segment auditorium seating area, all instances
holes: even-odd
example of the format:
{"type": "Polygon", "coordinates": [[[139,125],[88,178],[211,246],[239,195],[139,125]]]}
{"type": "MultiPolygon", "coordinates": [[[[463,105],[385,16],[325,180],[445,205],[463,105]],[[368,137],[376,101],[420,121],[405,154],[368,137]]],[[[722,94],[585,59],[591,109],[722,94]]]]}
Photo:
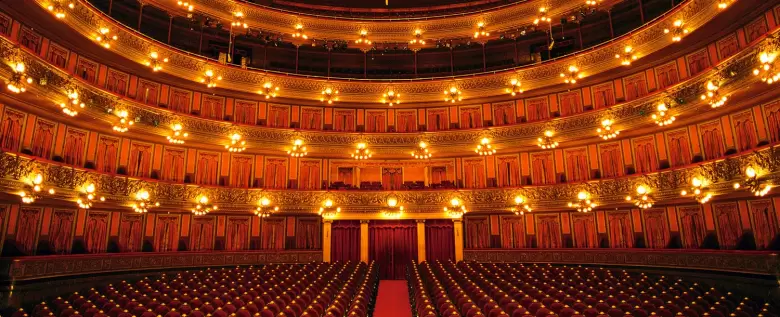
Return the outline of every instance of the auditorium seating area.
{"type": "Polygon", "coordinates": [[[415,315],[424,317],[445,316],[579,317],[676,317],[745,317],[754,316],[773,317],[778,315],[778,308],[760,300],[739,296],[725,290],[707,287],[678,278],[630,272],[624,270],[574,266],[528,265],[517,263],[436,262],[410,266],[408,274],[411,301],[415,315]]]}
{"type": "Polygon", "coordinates": [[[64,296],[37,304],[28,315],[23,308],[15,312],[13,317],[153,317],[157,316],[172,317],[217,317],[332,316],[345,316],[364,317],[372,314],[378,279],[375,265],[362,262],[341,262],[329,263],[319,262],[300,265],[273,265],[211,269],[181,272],[176,274],[161,274],[158,278],[146,277],[135,282],[125,281],[64,296]]]}

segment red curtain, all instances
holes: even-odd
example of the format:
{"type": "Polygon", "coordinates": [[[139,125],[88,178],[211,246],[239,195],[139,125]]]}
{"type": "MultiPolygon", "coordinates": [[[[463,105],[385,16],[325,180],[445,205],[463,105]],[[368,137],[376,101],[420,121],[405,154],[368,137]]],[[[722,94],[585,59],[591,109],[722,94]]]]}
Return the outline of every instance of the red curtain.
{"type": "Polygon", "coordinates": [[[315,218],[297,219],[296,234],[296,249],[306,249],[313,250],[320,249],[321,227],[320,217],[315,218]]]}
{"type": "Polygon", "coordinates": [[[283,250],[285,243],[285,218],[264,218],[262,222],[262,228],[261,233],[262,237],[261,244],[261,248],[267,250],[283,250]]]}
{"type": "Polygon", "coordinates": [[[607,214],[609,237],[610,247],[615,248],[629,248],[633,247],[634,239],[633,235],[634,235],[629,212],[608,212],[607,214]]]}
{"type": "Polygon", "coordinates": [[[402,168],[383,168],[382,177],[382,185],[385,190],[393,190],[400,189],[403,182],[402,172],[402,168]]]}
{"type": "Polygon", "coordinates": [[[215,218],[211,216],[196,217],[193,217],[192,231],[190,237],[190,250],[194,251],[213,250],[214,248],[214,238],[215,218]]]}
{"type": "Polygon", "coordinates": [[[87,218],[86,228],[84,236],[84,240],[86,247],[88,253],[101,253],[106,252],[106,248],[108,233],[108,226],[110,215],[108,212],[97,212],[89,211],[87,218]]]}
{"type": "Polygon", "coordinates": [[[431,184],[440,184],[447,179],[446,171],[446,167],[432,167],[431,170],[431,184]]]}
{"type": "Polygon", "coordinates": [[[54,210],[52,217],[52,222],[49,237],[51,249],[53,253],[62,254],[70,253],[72,241],[73,227],[75,212],[71,210],[54,210]]]}
{"type": "MultiPolygon", "coordinates": [[[[246,217],[227,217],[226,244],[225,249],[233,251],[242,250],[246,250],[249,246],[249,234],[250,218],[246,217]]],[[[283,249],[283,241],[280,249],[283,249]]]]}
{"type": "Polygon", "coordinates": [[[466,218],[465,224],[466,230],[466,249],[475,249],[490,248],[490,238],[489,223],[487,217],[474,218],[476,217],[466,218]]]}
{"type": "Polygon", "coordinates": [[[338,170],[338,174],[337,181],[343,182],[344,184],[351,185],[353,184],[353,168],[351,167],[339,167],[338,170]]]}
{"type": "Polygon", "coordinates": [[[131,176],[142,177],[148,177],[149,169],[151,161],[151,146],[141,145],[134,144],[131,149],[130,154],[130,162],[128,166],[127,174],[131,176]]]}
{"type": "Polygon", "coordinates": [[[331,229],[331,261],[360,261],[360,225],[359,221],[333,221],[331,229]]]}
{"type": "Polygon", "coordinates": [[[501,248],[522,248],[526,247],[526,238],[525,231],[524,216],[518,217],[501,217],[500,221],[501,225],[501,248]]]}
{"type": "Polygon", "coordinates": [[[178,230],[179,216],[172,216],[158,215],[157,222],[155,227],[154,248],[155,251],[160,252],[175,251],[178,244],[178,237],[179,235],[178,230]]]}
{"type": "Polygon", "coordinates": [[[129,214],[127,213],[122,215],[122,219],[120,220],[119,243],[120,252],[139,252],[142,248],[143,224],[144,218],[142,214],[129,214]]]}
{"type": "Polygon", "coordinates": [[[369,225],[369,260],[380,263],[379,272],[380,279],[405,279],[405,267],[417,259],[417,233],[416,222],[409,220],[400,220],[398,221],[372,221],[369,225]]]}
{"type": "Polygon", "coordinates": [[[81,165],[84,152],[84,147],[86,136],[85,134],[79,131],[69,129],[66,135],[66,139],[63,154],[63,158],[65,163],[71,165],[81,165]]]}
{"type": "Polygon", "coordinates": [[[454,260],[454,228],[451,220],[426,220],[425,227],[425,237],[426,261],[434,261],[439,260],[441,261],[454,260]]]}

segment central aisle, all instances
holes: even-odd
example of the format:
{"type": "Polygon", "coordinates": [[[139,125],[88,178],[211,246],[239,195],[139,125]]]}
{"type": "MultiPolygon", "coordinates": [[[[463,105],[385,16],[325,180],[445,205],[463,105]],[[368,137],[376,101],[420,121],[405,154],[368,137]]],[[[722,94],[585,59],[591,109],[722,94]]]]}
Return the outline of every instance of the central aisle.
{"type": "Polygon", "coordinates": [[[407,284],[406,280],[380,280],[377,301],[374,312],[374,317],[412,317],[407,284]]]}

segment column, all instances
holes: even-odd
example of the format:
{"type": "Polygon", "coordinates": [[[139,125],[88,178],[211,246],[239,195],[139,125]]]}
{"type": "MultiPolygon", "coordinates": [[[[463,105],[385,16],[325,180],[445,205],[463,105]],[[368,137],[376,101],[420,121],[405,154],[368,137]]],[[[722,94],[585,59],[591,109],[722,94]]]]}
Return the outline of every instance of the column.
{"type": "Polygon", "coordinates": [[[331,236],[332,220],[327,219],[323,219],[323,229],[322,246],[323,254],[322,258],[323,262],[331,262],[331,236]]]}
{"type": "Polygon", "coordinates": [[[362,262],[369,263],[369,233],[368,226],[369,220],[360,220],[360,259],[362,262]]]}
{"type": "Polygon", "coordinates": [[[430,168],[429,166],[425,166],[424,169],[424,184],[426,187],[429,186],[430,178],[430,168]]]}
{"type": "Polygon", "coordinates": [[[417,236],[418,258],[418,263],[426,261],[426,251],[425,228],[425,220],[423,219],[416,220],[417,226],[417,236]]]}
{"type": "Polygon", "coordinates": [[[360,171],[361,171],[360,167],[356,166],[355,169],[355,176],[353,184],[358,188],[360,188],[361,178],[360,171]]]}
{"type": "Polygon", "coordinates": [[[453,219],[454,224],[455,254],[455,261],[462,261],[463,259],[464,248],[463,243],[464,243],[463,236],[463,223],[462,219],[453,219]]]}

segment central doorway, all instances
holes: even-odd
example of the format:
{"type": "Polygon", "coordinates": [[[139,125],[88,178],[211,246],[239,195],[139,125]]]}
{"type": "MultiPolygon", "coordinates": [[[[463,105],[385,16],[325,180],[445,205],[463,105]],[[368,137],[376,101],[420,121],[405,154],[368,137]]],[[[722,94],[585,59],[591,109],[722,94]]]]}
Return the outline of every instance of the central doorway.
{"type": "Polygon", "coordinates": [[[391,221],[370,221],[369,226],[369,260],[374,261],[379,267],[379,278],[382,280],[401,280],[405,279],[405,271],[407,266],[417,259],[418,250],[417,237],[417,226],[414,220],[393,220],[391,221]]]}

